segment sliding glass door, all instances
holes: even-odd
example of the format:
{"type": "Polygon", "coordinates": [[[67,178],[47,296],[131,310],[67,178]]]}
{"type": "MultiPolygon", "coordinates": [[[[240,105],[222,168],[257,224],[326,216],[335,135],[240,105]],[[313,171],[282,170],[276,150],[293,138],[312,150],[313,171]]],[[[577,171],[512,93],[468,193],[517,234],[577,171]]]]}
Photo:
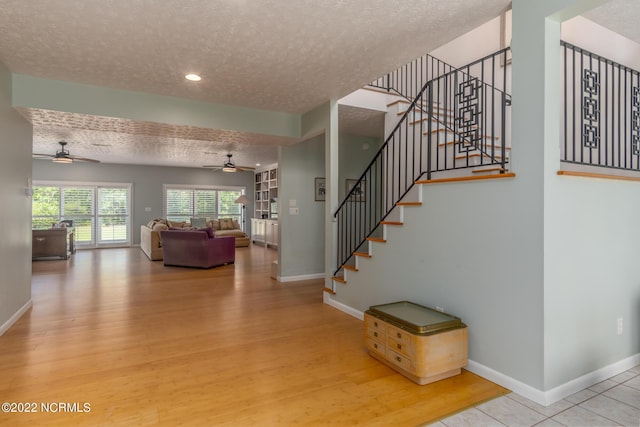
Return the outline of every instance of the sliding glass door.
{"type": "Polygon", "coordinates": [[[77,247],[122,246],[129,246],[131,242],[131,184],[107,184],[77,185],[73,183],[49,182],[51,183],[35,183],[32,204],[32,228],[37,229],[49,228],[63,220],[72,222],[77,247]]]}

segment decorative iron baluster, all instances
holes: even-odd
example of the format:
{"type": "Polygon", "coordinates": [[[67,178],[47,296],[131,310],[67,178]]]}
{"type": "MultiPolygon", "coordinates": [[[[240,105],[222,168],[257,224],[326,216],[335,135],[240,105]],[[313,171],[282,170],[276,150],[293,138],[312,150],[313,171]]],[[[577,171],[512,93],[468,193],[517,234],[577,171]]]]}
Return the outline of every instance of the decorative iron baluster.
{"type": "Polygon", "coordinates": [[[582,83],[583,91],[583,104],[582,104],[584,124],[583,141],[583,145],[588,148],[597,149],[599,145],[600,139],[599,121],[600,115],[600,102],[599,98],[600,90],[599,74],[597,72],[585,69],[582,83]]]}
{"type": "Polygon", "coordinates": [[[458,108],[455,119],[460,139],[456,143],[459,153],[466,152],[478,149],[481,140],[480,133],[480,125],[482,122],[482,82],[477,78],[473,77],[458,84],[457,90],[455,94],[458,108]]]}
{"type": "Polygon", "coordinates": [[[640,155],[640,87],[632,87],[632,93],[631,102],[632,106],[631,111],[632,117],[631,121],[632,131],[632,154],[637,156],[640,155]]]}

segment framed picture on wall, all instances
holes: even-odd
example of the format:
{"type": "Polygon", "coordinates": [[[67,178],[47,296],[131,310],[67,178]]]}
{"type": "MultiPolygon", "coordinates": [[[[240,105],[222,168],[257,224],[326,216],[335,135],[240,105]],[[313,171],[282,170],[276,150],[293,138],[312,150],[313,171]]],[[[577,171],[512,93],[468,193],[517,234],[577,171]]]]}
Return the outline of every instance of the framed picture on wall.
{"type": "Polygon", "coordinates": [[[326,179],[324,178],[316,177],[315,179],[315,183],[314,187],[315,191],[315,201],[325,201],[326,199],[326,179]]]}
{"type": "Polygon", "coordinates": [[[364,180],[360,181],[358,185],[358,179],[346,179],[345,191],[345,195],[348,195],[354,187],[356,187],[353,192],[349,199],[350,202],[362,202],[366,201],[366,181],[364,180]]]}

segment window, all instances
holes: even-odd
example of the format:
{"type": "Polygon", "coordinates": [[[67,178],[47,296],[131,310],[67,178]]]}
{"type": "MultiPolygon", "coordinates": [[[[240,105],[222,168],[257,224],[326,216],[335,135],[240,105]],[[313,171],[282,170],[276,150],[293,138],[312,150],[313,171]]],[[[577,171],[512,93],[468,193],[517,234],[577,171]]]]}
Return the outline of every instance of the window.
{"type": "Polygon", "coordinates": [[[32,203],[32,228],[37,229],[49,228],[54,224],[62,220],[73,220],[75,243],[80,246],[91,247],[106,245],[128,245],[130,241],[130,196],[131,184],[105,185],[81,185],[49,183],[39,184],[35,182],[32,203]]]}
{"type": "Polygon", "coordinates": [[[98,190],[98,239],[99,243],[119,243],[128,242],[129,204],[129,192],[127,188],[107,188],[99,187],[98,190]]]}
{"type": "Polygon", "coordinates": [[[188,222],[193,217],[212,219],[225,218],[233,218],[242,224],[242,205],[234,202],[238,197],[244,193],[244,188],[196,187],[186,187],[165,185],[165,217],[171,221],[183,221],[188,222]]]}

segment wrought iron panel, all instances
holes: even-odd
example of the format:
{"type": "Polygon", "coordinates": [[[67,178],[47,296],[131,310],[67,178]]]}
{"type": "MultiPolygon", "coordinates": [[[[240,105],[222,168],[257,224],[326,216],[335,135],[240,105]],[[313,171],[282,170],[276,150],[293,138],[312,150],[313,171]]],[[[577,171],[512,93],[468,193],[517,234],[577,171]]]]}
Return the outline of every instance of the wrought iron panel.
{"type": "Polygon", "coordinates": [[[587,148],[596,149],[599,147],[600,137],[599,127],[600,115],[600,101],[599,97],[600,89],[600,82],[598,73],[594,71],[585,69],[583,72],[582,86],[583,90],[583,99],[582,103],[583,119],[585,122],[583,136],[583,146],[587,148]]]}
{"type": "Polygon", "coordinates": [[[632,87],[631,107],[632,117],[631,122],[632,136],[631,134],[632,142],[632,155],[636,156],[640,155],[640,87],[632,87]]]}
{"type": "Polygon", "coordinates": [[[455,124],[457,128],[457,132],[461,138],[457,143],[459,152],[466,152],[474,150],[479,146],[481,137],[478,131],[482,122],[482,110],[481,106],[482,88],[482,83],[478,78],[472,77],[458,84],[456,96],[458,106],[455,118],[455,124]]]}

